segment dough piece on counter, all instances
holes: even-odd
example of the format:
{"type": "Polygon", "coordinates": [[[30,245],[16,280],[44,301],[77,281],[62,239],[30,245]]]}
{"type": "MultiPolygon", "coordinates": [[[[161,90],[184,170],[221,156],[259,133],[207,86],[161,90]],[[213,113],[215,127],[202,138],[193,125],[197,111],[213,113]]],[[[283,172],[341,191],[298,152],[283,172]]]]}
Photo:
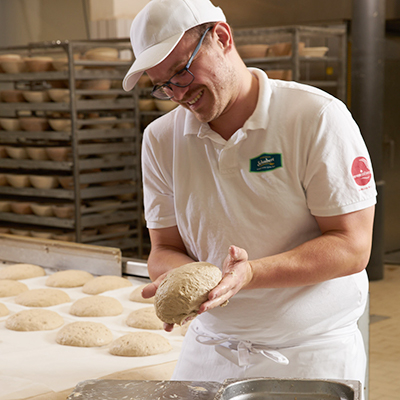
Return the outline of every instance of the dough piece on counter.
{"type": "Polygon", "coordinates": [[[155,310],[158,317],[163,321],[170,324],[177,324],[181,325],[187,318],[196,316],[201,304],[207,301],[208,294],[221,280],[222,274],[218,267],[212,264],[205,262],[193,262],[172,270],[161,283],[158,288],[155,297],[155,310]]]}
{"type": "Polygon", "coordinates": [[[46,274],[45,270],[41,267],[36,265],[20,263],[21,264],[16,264],[5,266],[7,267],[0,268],[0,279],[20,280],[32,278],[36,277],[45,276],[46,274]]]}
{"type": "Polygon", "coordinates": [[[70,309],[70,314],[81,317],[93,317],[116,316],[122,314],[123,310],[122,304],[116,299],[111,297],[96,295],[93,296],[80,298],[73,303],[70,309]]]}
{"type": "Polygon", "coordinates": [[[24,310],[12,315],[7,319],[5,324],[6,328],[11,330],[18,331],[38,331],[51,330],[55,329],[59,327],[64,324],[64,319],[57,313],[53,311],[44,309],[30,309],[28,310],[24,310]]]}
{"type": "Polygon", "coordinates": [[[1,317],[5,316],[9,314],[9,311],[6,305],[2,303],[0,303],[0,317],[1,317]]]}
{"type": "Polygon", "coordinates": [[[114,355],[119,356],[138,357],[154,355],[165,353],[171,350],[172,346],[166,338],[156,333],[148,332],[134,332],[125,335],[117,339],[111,344],[109,352],[114,355]]]}
{"type": "Polygon", "coordinates": [[[153,306],[147,307],[132,311],[128,316],[126,322],[127,325],[134,328],[141,329],[159,330],[163,329],[163,322],[156,316],[155,310],[153,306]]]}
{"type": "Polygon", "coordinates": [[[56,337],[56,342],[61,345],[84,347],[98,347],[106,345],[112,342],[113,337],[111,332],[104,324],[95,322],[85,321],[79,321],[77,322],[69,323],[59,330],[56,337]]]}
{"type": "Polygon", "coordinates": [[[26,292],[21,293],[15,298],[15,302],[18,304],[29,307],[47,307],[57,305],[71,301],[71,300],[68,294],[62,290],[46,288],[47,289],[33,289],[26,292]]]}
{"type": "Polygon", "coordinates": [[[128,279],[117,276],[107,275],[99,276],[95,278],[84,284],[82,291],[87,294],[98,294],[102,293],[106,291],[132,286],[132,283],[128,279]]]}
{"type": "Polygon", "coordinates": [[[1,279],[0,282],[0,297],[8,297],[15,296],[19,294],[29,290],[29,288],[24,283],[14,280],[5,279],[1,279]]]}
{"type": "Polygon", "coordinates": [[[59,271],[51,275],[47,278],[45,282],[46,286],[64,288],[71,288],[78,287],[82,286],[90,280],[94,278],[92,274],[86,271],[80,270],[65,270],[63,271],[59,271]]]}
{"type": "Polygon", "coordinates": [[[131,292],[129,296],[129,300],[134,302],[145,303],[154,304],[154,296],[150,298],[144,299],[141,294],[142,290],[148,284],[143,284],[136,288],[131,292]]]}

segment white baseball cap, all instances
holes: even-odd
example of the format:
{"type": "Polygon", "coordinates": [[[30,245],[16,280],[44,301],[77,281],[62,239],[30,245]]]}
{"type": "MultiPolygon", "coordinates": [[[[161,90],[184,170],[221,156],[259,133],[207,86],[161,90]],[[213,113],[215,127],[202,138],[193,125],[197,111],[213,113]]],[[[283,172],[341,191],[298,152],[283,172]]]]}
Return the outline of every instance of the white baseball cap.
{"type": "Polygon", "coordinates": [[[125,77],[122,84],[124,91],[130,91],[136,84],[143,72],[157,65],[161,62],[171,53],[183,36],[186,31],[198,25],[210,22],[226,21],[225,15],[219,7],[215,7],[209,0],[151,0],[137,15],[133,21],[131,26],[130,35],[131,44],[134,52],[135,60],[125,77]]]}

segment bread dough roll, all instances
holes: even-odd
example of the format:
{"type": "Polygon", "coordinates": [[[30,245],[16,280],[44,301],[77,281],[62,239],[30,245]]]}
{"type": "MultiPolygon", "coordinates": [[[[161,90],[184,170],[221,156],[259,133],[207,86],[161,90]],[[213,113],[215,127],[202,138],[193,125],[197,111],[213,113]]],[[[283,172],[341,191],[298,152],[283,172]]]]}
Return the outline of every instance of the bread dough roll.
{"type": "Polygon", "coordinates": [[[201,304],[207,301],[209,292],[221,281],[222,274],[218,267],[212,264],[204,262],[193,262],[172,270],[161,283],[157,290],[155,297],[155,310],[158,317],[164,322],[171,324],[177,324],[181,325],[187,318],[196,316],[201,304]]]}
{"type": "Polygon", "coordinates": [[[86,271],[78,270],[66,270],[64,271],[59,271],[51,275],[47,278],[45,282],[46,286],[54,287],[67,288],[79,287],[84,285],[85,283],[94,278],[92,274],[86,271]]]}
{"type": "Polygon", "coordinates": [[[120,288],[132,286],[132,283],[128,279],[117,276],[107,275],[99,276],[95,278],[84,284],[82,291],[87,294],[98,294],[102,293],[106,291],[118,289],[120,288]]]}
{"type": "Polygon", "coordinates": [[[62,345],[82,347],[98,347],[110,344],[113,338],[111,332],[104,324],[100,323],[87,321],[77,321],[69,324],[60,329],[56,337],[56,342],[62,345]]]}
{"type": "Polygon", "coordinates": [[[70,309],[70,314],[81,317],[93,317],[116,316],[122,314],[123,310],[123,305],[116,299],[111,297],[96,295],[94,296],[84,297],[75,301],[72,305],[70,309]]]}
{"type": "Polygon", "coordinates": [[[143,298],[141,294],[142,291],[145,286],[147,286],[147,284],[143,284],[136,288],[131,292],[129,296],[129,300],[132,301],[142,303],[154,304],[154,296],[150,298],[143,298]]]}
{"type": "Polygon", "coordinates": [[[147,307],[132,311],[127,317],[126,324],[131,327],[139,329],[162,330],[163,328],[163,322],[156,316],[155,310],[153,306],[147,307]]]}
{"type": "Polygon", "coordinates": [[[172,347],[168,340],[164,337],[156,333],[148,332],[134,332],[125,335],[117,339],[111,344],[109,352],[114,355],[119,356],[140,357],[161,354],[170,351],[172,347]]]}
{"type": "Polygon", "coordinates": [[[24,310],[12,315],[7,319],[5,324],[6,328],[11,330],[18,331],[37,331],[52,330],[57,328],[63,325],[64,321],[62,317],[57,313],[53,311],[44,309],[30,309],[28,310],[24,310]]]}
{"type": "Polygon", "coordinates": [[[27,285],[21,282],[14,280],[5,279],[1,279],[0,282],[0,297],[8,297],[15,296],[19,294],[29,290],[27,285]]]}
{"type": "Polygon", "coordinates": [[[45,276],[46,274],[45,270],[41,267],[36,265],[30,264],[21,263],[19,264],[15,264],[0,268],[0,279],[20,280],[32,278],[36,277],[45,276]]]}
{"type": "Polygon", "coordinates": [[[9,314],[9,311],[6,305],[2,303],[0,303],[0,317],[1,317],[5,316],[9,314]]]}
{"type": "Polygon", "coordinates": [[[47,307],[62,304],[71,301],[71,300],[68,294],[62,290],[46,288],[47,289],[34,289],[24,292],[20,294],[15,298],[15,302],[18,304],[29,307],[47,307]]]}

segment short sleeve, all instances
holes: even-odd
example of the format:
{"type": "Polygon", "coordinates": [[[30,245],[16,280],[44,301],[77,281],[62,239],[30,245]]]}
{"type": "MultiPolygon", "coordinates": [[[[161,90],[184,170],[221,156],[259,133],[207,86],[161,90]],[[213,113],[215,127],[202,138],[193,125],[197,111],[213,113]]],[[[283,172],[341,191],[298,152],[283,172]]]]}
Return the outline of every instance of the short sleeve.
{"type": "Polygon", "coordinates": [[[156,135],[152,132],[160,132],[157,128],[157,124],[153,123],[148,126],[144,132],[142,146],[142,166],[143,188],[143,197],[145,217],[147,227],[151,229],[165,228],[176,225],[172,177],[172,149],[166,138],[162,134],[156,135]]]}
{"type": "Polygon", "coordinates": [[[313,137],[308,154],[308,160],[303,184],[306,194],[308,207],[314,216],[331,216],[349,213],[369,207],[376,203],[376,190],[372,167],[367,148],[357,125],[344,104],[334,98],[321,111],[318,125],[313,137]]]}

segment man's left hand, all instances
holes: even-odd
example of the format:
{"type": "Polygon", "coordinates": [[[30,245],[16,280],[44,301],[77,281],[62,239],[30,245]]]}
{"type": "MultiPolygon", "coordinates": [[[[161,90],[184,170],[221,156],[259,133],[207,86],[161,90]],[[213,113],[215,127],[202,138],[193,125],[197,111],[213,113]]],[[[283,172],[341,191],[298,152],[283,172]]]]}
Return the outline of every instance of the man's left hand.
{"type": "Polygon", "coordinates": [[[248,255],[246,250],[233,245],[230,246],[228,254],[224,261],[222,269],[222,279],[218,285],[209,293],[209,300],[202,304],[199,310],[199,314],[200,314],[218,306],[222,306],[226,305],[227,301],[250,282],[253,276],[252,268],[248,260],[248,255]]]}

